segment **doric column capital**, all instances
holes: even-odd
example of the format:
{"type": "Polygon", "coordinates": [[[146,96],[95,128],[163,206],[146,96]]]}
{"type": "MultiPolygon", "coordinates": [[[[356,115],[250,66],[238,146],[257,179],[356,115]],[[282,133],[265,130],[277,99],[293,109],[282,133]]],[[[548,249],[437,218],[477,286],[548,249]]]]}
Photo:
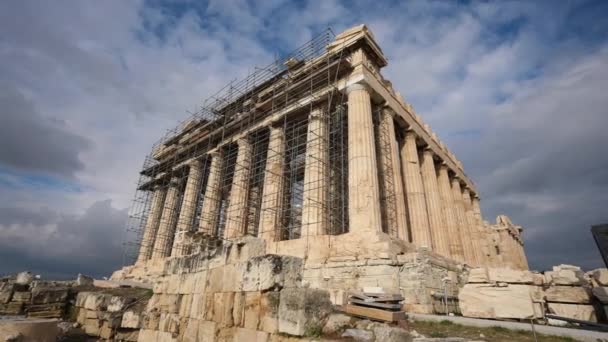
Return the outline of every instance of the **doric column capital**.
{"type": "Polygon", "coordinates": [[[444,162],[440,162],[442,163],[439,163],[438,167],[440,171],[442,170],[449,171],[449,169],[446,163],[444,162]]]}
{"type": "Polygon", "coordinates": [[[193,158],[195,159],[188,160],[185,164],[192,168],[193,167],[200,167],[202,165],[202,161],[198,158],[193,158]]]}
{"type": "Polygon", "coordinates": [[[427,146],[423,148],[423,155],[430,155],[432,158],[435,154],[435,152],[429,147],[427,146]]]}
{"type": "Polygon", "coordinates": [[[236,141],[239,147],[244,146],[249,146],[251,143],[250,139],[248,135],[246,135],[238,138],[237,141],[236,141]]]}
{"type": "Polygon", "coordinates": [[[369,93],[371,92],[371,88],[365,83],[359,82],[361,83],[356,83],[348,86],[346,90],[347,95],[354,91],[361,91],[361,90],[365,91],[369,93]]]}
{"type": "Polygon", "coordinates": [[[415,132],[414,130],[408,129],[405,133],[405,139],[408,140],[415,140],[418,136],[415,132]]]}
{"type": "Polygon", "coordinates": [[[181,179],[175,176],[171,178],[168,184],[168,186],[172,187],[176,187],[180,185],[181,181],[181,179]]]}

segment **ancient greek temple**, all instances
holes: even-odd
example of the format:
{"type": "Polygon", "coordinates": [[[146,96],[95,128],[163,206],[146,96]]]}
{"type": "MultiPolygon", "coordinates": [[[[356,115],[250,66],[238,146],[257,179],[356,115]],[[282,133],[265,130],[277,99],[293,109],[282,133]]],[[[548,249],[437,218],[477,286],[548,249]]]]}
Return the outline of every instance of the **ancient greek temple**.
{"type": "Polygon", "coordinates": [[[396,250],[423,253],[451,263],[491,267],[528,268],[521,235],[522,229],[501,214],[493,225],[483,219],[478,190],[456,157],[381,73],[388,62],[369,29],[361,24],[336,36],[327,31],[284,58],[255,71],[243,80],[231,83],[204,103],[192,117],[160,140],[146,159],[131,212],[130,229],[137,237],[133,245],[135,265],[146,265],[156,261],[195,255],[228,242],[250,237],[264,240],[267,253],[300,257],[308,263],[342,259],[382,258],[396,250]]]}

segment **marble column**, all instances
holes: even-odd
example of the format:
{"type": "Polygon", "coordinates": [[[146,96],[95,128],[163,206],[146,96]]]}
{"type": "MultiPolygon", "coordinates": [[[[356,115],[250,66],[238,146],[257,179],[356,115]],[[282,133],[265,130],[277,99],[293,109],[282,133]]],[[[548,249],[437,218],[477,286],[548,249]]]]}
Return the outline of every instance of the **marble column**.
{"type": "Polygon", "coordinates": [[[228,204],[226,215],[226,227],[224,235],[225,239],[232,239],[244,236],[247,223],[249,185],[251,171],[253,151],[251,143],[247,137],[238,140],[238,149],[235,169],[228,204]]]}
{"type": "Polygon", "coordinates": [[[200,185],[202,177],[202,162],[199,160],[193,160],[188,163],[189,169],[181,206],[177,224],[177,230],[171,254],[173,256],[179,256],[188,254],[187,237],[188,232],[192,231],[194,216],[196,209],[200,191],[200,185]]]}
{"type": "Polygon", "coordinates": [[[480,266],[489,266],[491,262],[491,246],[486,229],[485,225],[484,225],[480,207],[480,201],[478,195],[473,195],[471,199],[472,210],[474,219],[476,225],[478,237],[478,242],[481,247],[481,253],[482,257],[479,261],[480,266]]]}
{"type": "Polygon", "coordinates": [[[402,167],[409,219],[412,242],[419,247],[425,247],[432,250],[432,239],[430,229],[424,188],[416,143],[416,134],[411,131],[407,131],[405,137],[405,141],[401,151],[402,167]]]}
{"type": "Polygon", "coordinates": [[[178,205],[180,186],[180,178],[173,177],[168,185],[167,192],[155,241],[154,248],[152,255],[152,259],[158,259],[170,256],[172,247],[178,215],[178,205]]]}
{"type": "Polygon", "coordinates": [[[303,188],[302,225],[302,237],[327,234],[329,218],[327,214],[327,203],[329,196],[328,192],[329,188],[329,142],[328,117],[324,108],[316,108],[311,111],[309,116],[307,136],[304,181],[303,188]]]}
{"type": "Polygon", "coordinates": [[[407,209],[405,203],[405,197],[403,185],[399,147],[395,133],[394,118],[394,111],[388,107],[384,107],[381,120],[382,124],[385,124],[389,134],[389,140],[392,166],[393,182],[396,208],[396,219],[398,238],[409,242],[409,230],[407,224],[407,209]]]}
{"type": "Polygon", "coordinates": [[[480,240],[479,225],[476,219],[471,200],[470,191],[465,187],[462,192],[463,202],[465,210],[465,217],[471,238],[471,242],[473,246],[473,251],[475,256],[476,266],[482,266],[484,257],[483,252],[482,245],[480,240]]]}
{"type": "Polygon", "coordinates": [[[138,263],[144,262],[151,258],[155,240],[155,239],[161,216],[165,198],[167,192],[166,188],[156,187],[152,194],[152,200],[150,210],[147,217],[138,257],[137,262],[138,263]]]}
{"type": "Polygon", "coordinates": [[[381,222],[380,199],[375,144],[370,95],[368,88],[362,84],[353,84],[347,89],[348,99],[348,188],[349,233],[380,232],[382,229],[381,222]]]}
{"type": "Polygon", "coordinates": [[[473,249],[472,236],[466,217],[465,210],[460,181],[456,176],[452,180],[452,190],[456,211],[456,215],[460,234],[464,252],[464,257],[466,262],[472,265],[476,265],[477,263],[474,250],[473,249]]]}
{"type": "Polygon", "coordinates": [[[282,127],[270,127],[269,143],[264,176],[262,201],[261,206],[261,215],[258,230],[258,236],[267,241],[277,241],[280,235],[279,234],[283,209],[284,193],[285,141],[285,133],[282,127]]]}
{"type": "Polygon", "coordinates": [[[442,202],[444,210],[445,220],[448,232],[450,238],[449,242],[450,256],[457,261],[464,261],[464,252],[462,242],[462,238],[460,233],[454,200],[449,178],[448,169],[445,164],[439,164],[438,178],[439,192],[442,202]]]}
{"type": "Polygon", "coordinates": [[[424,188],[430,228],[432,238],[433,250],[440,255],[450,256],[449,239],[450,239],[445,220],[445,215],[441,201],[437,176],[434,164],[433,153],[428,147],[422,152],[421,169],[422,177],[424,188]]]}
{"type": "Polygon", "coordinates": [[[224,157],[223,152],[219,151],[210,153],[211,160],[211,164],[204,194],[203,204],[201,210],[198,232],[211,236],[216,234],[222,193],[221,185],[222,179],[222,172],[224,165],[224,157]]]}

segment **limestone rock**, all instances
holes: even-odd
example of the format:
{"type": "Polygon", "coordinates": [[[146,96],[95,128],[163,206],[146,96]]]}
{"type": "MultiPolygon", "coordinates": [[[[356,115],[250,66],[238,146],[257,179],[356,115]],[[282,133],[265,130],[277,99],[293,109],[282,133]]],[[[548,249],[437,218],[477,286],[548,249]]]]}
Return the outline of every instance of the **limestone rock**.
{"type": "Polygon", "coordinates": [[[322,330],[325,320],[332,310],[332,305],[329,297],[329,293],[323,290],[304,288],[290,288],[288,289],[283,289],[280,294],[279,315],[279,332],[297,336],[311,335],[322,330]]]}
{"type": "Polygon", "coordinates": [[[94,279],[93,278],[79,273],[76,279],[75,285],[78,286],[91,286],[93,285],[94,279]]]}
{"type": "Polygon", "coordinates": [[[588,321],[597,322],[594,307],[591,305],[574,304],[552,303],[548,303],[548,308],[549,312],[558,316],[588,321]]]}
{"type": "Polygon", "coordinates": [[[34,274],[28,271],[24,271],[26,272],[22,272],[18,273],[16,278],[15,283],[21,285],[29,285],[34,279],[34,274]]]}
{"type": "Polygon", "coordinates": [[[134,298],[129,297],[113,296],[110,299],[107,307],[107,311],[112,312],[119,312],[124,310],[127,306],[133,302],[134,302],[134,298]]]}
{"type": "Polygon", "coordinates": [[[551,286],[544,291],[546,301],[550,302],[573,303],[579,303],[583,304],[590,303],[591,299],[590,293],[588,289],[583,287],[571,286],[551,286]]]}
{"type": "Polygon", "coordinates": [[[141,318],[141,314],[137,312],[129,310],[124,313],[122,317],[121,326],[123,328],[127,328],[136,329],[140,328],[141,318]]]}
{"type": "Polygon", "coordinates": [[[66,301],[68,297],[69,290],[67,288],[63,288],[43,287],[37,286],[32,290],[31,299],[32,304],[41,304],[58,303],[62,303],[66,301]]]}
{"type": "Polygon", "coordinates": [[[515,270],[508,268],[488,268],[488,275],[490,282],[502,282],[512,284],[533,284],[534,280],[532,273],[533,272],[521,270],[515,270]]]}
{"type": "Polygon", "coordinates": [[[12,300],[14,302],[21,302],[26,303],[30,301],[31,297],[31,292],[27,291],[17,291],[13,293],[13,297],[12,300]]]}
{"type": "Polygon", "coordinates": [[[356,341],[359,342],[373,342],[375,339],[373,333],[370,331],[359,329],[348,329],[340,336],[345,337],[350,337],[356,341]]]}
{"type": "Polygon", "coordinates": [[[486,318],[497,319],[495,318],[524,319],[534,317],[541,318],[541,308],[537,304],[533,304],[532,297],[540,301],[540,291],[537,287],[530,285],[511,284],[504,287],[498,287],[487,284],[466,284],[459,293],[459,304],[462,314],[467,317],[486,318]]]}
{"type": "Polygon", "coordinates": [[[377,327],[373,329],[374,334],[377,341],[390,342],[411,342],[414,338],[404,329],[395,327],[385,326],[377,327]]]}
{"type": "Polygon", "coordinates": [[[302,259],[297,257],[268,254],[269,255],[260,256],[252,258],[247,262],[243,275],[242,291],[264,291],[275,288],[280,289],[284,287],[295,287],[301,282],[302,266],[302,259]]]}
{"type": "Polygon", "coordinates": [[[593,295],[603,304],[608,304],[608,287],[593,287],[592,290],[593,295]]]}
{"type": "Polygon", "coordinates": [[[353,319],[352,317],[345,314],[339,313],[330,314],[322,330],[323,334],[329,335],[338,333],[343,330],[347,327],[351,326],[353,319]]]}
{"type": "Polygon", "coordinates": [[[13,284],[7,284],[3,286],[2,290],[0,290],[0,304],[5,304],[11,301],[14,292],[14,288],[13,284]]]}
{"type": "Polygon", "coordinates": [[[553,267],[554,270],[545,272],[545,283],[553,285],[561,285],[578,286],[587,285],[588,281],[586,280],[583,272],[579,268],[579,270],[569,268],[565,268],[553,267]]]}
{"type": "Polygon", "coordinates": [[[591,277],[600,285],[603,286],[608,286],[608,269],[604,268],[599,268],[601,269],[597,269],[590,272],[591,277]]]}
{"type": "Polygon", "coordinates": [[[106,294],[98,293],[89,293],[86,298],[84,303],[84,307],[88,310],[102,311],[106,309],[111,296],[106,294]]]}
{"type": "Polygon", "coordinates": [[[488,271],[487,268],[474,268],[469,271],[468,283],[488,283],[489,281],[488,271]]]}

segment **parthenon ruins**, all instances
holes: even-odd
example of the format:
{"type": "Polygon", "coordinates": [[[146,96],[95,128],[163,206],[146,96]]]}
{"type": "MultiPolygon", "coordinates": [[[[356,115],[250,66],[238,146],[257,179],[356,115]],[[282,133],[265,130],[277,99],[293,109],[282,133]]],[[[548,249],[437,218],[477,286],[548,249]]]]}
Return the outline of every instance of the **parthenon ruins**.
{"type": "MultiPolygon", "coordinates": [[[[463,165],[381,73],[388,61],[366,26],[360,25],[335,36],[329,29],[284,58],[254,72],[241,81],[231,83],[204,103],[193,116],[159,141],[146,159],[130,215],[129,230],[137,237],[131,246],[133,264],[126,271],[152,274],[155,266],[173,260],[185,260],[244,238],[255,238],[263,242],[266,253],[302,258],[305,264],[303,277],[312,287],[337,288],[326,281],[328,276],[316,274],[312,270],[328,268],[327,263],[365,260],[367,266],[374,264],[369,260],[400,259],[402,266],[424,254],[447,272],[461,265],[528,269],[521,236],[522,229],[501,214],[493,225],[482,218],[479,193],[473,182],[464,172],[463,165]]],[[[384,281],[384,272],[376,277],[371,272],[352,277],[354,281],[378,284],[384,281]]]]}

